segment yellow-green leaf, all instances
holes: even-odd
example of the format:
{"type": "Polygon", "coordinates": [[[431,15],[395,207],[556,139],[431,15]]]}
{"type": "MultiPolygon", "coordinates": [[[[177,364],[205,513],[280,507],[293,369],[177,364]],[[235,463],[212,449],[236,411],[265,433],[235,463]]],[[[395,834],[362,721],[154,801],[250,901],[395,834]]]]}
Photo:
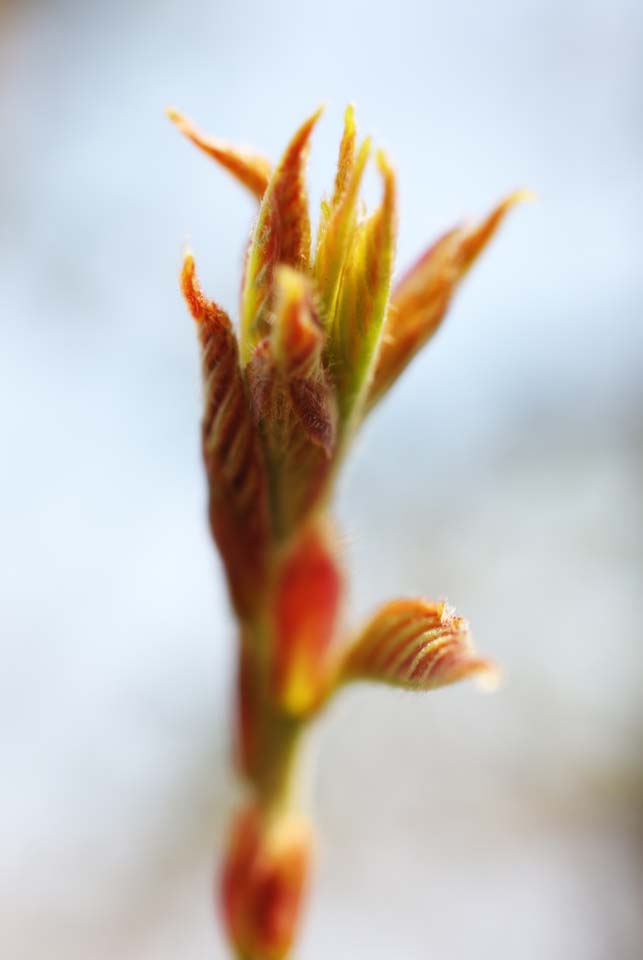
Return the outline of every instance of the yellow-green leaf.
{"type": "Polygon", "coordinates": [[[396,196],[394,172],[381,151],[376,160],[385,185],[382,203],[373,215],[356,227],[341,280],[335,320],[329,333],[328,362],[337,386],[341,422],[345,427],[358,412],[372,375],[388,300],[394,260],[396,225],[396,196]]]}
{"type": "Polygon", "coordinates": [[[364,171],[371,149],[370,139],[365,140],[355,159],[354,154],[354,119],[351,112],[347,117],[347,125],[340,149],[340,155],[333,199],[322,214],[314,268],[321,313],[330,337],[333,330],[339,289],[357,222],[359,191],[364,171]]]}

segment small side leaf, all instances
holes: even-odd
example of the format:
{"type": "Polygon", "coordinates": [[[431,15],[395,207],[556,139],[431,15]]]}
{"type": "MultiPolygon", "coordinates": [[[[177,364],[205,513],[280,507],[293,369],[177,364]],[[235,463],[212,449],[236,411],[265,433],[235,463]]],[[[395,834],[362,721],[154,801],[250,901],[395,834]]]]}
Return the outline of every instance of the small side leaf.
{"type": "Polygon", "coordinates": [[[266,574],[266,547],[269,539],[268,484],[257,431],[239,365],[236,339],[227,314],[213,302],[204,298],[196,278],[193,256],[188,253],[185,258],[181,278],[182,290],[191,313],[197,323],[202,354],[205,406],[202,424],[202,445],[209,486],[209,513],[212,532],[222,555],[235,608],[241,616],[246,616],[260,601],[266,574]]]}
{"type": "Polygon", "coordinates": [[[271,174],[271,165],[268,159],[252,152],[232,145],[223,140],[207,137],[200,132],[190,121],[174,108],[167,108],[166,115],[190,141],[234,176],[239,182],[247,188],[260,200],[266,190],[271,174]]]}
{"type": "Polygon", "coordinates": [[[306,272],[309,266],[311,233],[305,179],[305,171],[311,133],[321,113],[319,109],[300,128],[291,141],[264,194],[247,255],[241,302],[241,352],[244,365],[249,361],[258,342],[269,333],[271,322],[273,276],[276,265],[282,263],[306,272]]]}
{"type": "Polygon", "coordinates": [[[480,223],[472,227],[465,226],[452,229],[435,242],[397,283],[392,292],[374,377],[369,393],[368,406],[372,407],[389,388],[419,350],[431,337],[445,316],[453,294],[471,266],[492,238],[510,208],[532,196],[526,191],[517,191],[506,198],[480,223]]]}
{"type": "Polygon", "coordinates": [[[498,670],[491,661],[477,657],[474,652],[467,623],[461,618],[455,616],[445,603],[430,603],[421,599],[400,599],[385,605],[368,624],[344,656],[339,673],[339,682],[369,680],[413,690],[428,690],[453,683],[467,677],[476,676],[490,686],[497,680],[498,670]]]}

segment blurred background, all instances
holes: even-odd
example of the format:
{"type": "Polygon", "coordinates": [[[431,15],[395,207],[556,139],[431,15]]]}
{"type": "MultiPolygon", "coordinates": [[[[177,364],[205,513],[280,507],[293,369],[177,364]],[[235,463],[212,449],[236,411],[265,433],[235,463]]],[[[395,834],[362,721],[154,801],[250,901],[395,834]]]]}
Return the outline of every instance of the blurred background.
{"type": "Polygon", "coordinates": [[[387,148],[400,176],[399,265],[404,266],[440,231],[467,215],[479,215],[509,189],[529,184],[541,201],[515,211],[461,292],[442,331],[364,428],[343,480],[337,504],[352,575],[351,616],[356,622],[383,599],[408,592],[448,598],[472,622],[478,648],[504,665],[506,687],[491,698],[465,684],[421,698],[366,686],[343,696],[317,730],[318,762],[311,793],[323,843],[318,876],[298,955],[303,958],[634,960],[643,952],[642,796],[643,450],[643,7],[638,0],[397,1],[134,0],[0,3],[0,422],[1,426],[0,955],[8,960],[158,960],[226,957],[211,903],[211,879],[234,794],[227,753],[234,629],[205,520],[205,490],[198,445],[200,386],[194,333],[176,286],[182,247],[191,242],[206,291],[233,312],[253,203],[236,184],[179,136],[162,114],[166,104],[178,106],[209,132],[277,156],[297,124],[322,101],[328,109],[315,134],[309,174],[314,207],[332,181],[344,105],[355,100],[361,129],[387,148]]]}

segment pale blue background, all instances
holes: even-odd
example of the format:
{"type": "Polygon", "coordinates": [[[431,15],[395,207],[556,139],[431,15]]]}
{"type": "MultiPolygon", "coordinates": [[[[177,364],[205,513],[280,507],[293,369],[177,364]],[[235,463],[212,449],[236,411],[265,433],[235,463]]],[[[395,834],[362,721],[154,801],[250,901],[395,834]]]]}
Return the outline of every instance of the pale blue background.
{"type": "Polygon", "coordinates": [[[361,128],[386,147],[400,174],[400,264],[406,263],[439,231],[465,215],[482,213],[509,188],[530,184],[541,202],[516,212],[460,295],[446,327],[365,429],[341,489],[339,509],[353,575],[351,617],[356,620],[384,598],[410,591],[446,597],[472,621],[479,648],[502,662],[509,682],[493,699],[464,686],[423,698],[364,688],[346,697],[320,727],[320,761],[311,791],[323,843],[318,881],[299,953],[300,959],[635,960],[641,951],[641,764],[643,244],[643,6],[636,1],[340,2],[24,2],[0,5],[0,226],[1,634],[0,955],[13,960],[196,960],[226,956],[209,903],[212,866],[232,803],[226,749],[233,636],[219,569],[207,537],[197,429],[200,393],[193,330],[176,288],[182,245],[192,243],[207,291],[234,312],[242,253],[254,207],[243,191],[181,139],[162,114],[173,103],[210,131],[277,156],[296,124],[322,101],[329,107],[315,134],[309,179],[315,202],[331,183],[344,104],[354,99],[361,128]]]}

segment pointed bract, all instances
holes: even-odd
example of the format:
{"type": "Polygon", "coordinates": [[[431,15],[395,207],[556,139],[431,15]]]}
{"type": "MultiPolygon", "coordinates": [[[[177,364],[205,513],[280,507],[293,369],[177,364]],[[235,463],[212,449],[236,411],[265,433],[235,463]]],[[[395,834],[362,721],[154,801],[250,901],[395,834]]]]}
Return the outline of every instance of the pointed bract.
{"type": "Polygon", "coordinates": [[[245,616],[261,602],[261,588],[266,572],[266,549],[269,537],[268,485],[255,424],[239,367],[236,338],[226,313],[203,295],[197,281],[193,257],[189,252],[185,257],[181,278],[181,287],[193,317],[197,323],[201,347],[205,401],[202,429],[203,452],[208,479],[210,500],[209,512],[211,527],[225,566],[233,602],[238,613],[245,616]]]}
{"type": "Polygon", "coordinates": [[[260,200],[266,190],[271,174],[271,165],[269,159],[250,151],[236,147],[222,140],[205,136],[184,116],[178,111],[169,107],[166,112],[169,118],[190,141],[229,172],[260,200]]]}
{"type": "Polygon", "coordinates": [[[497,670],[491,661],[479,658],[474,653],[467,623],[457,616],[443,603],[432,603],[419,599],[400,599],[385,605],[368,624],[345,655],[339,673],[339,681],[370,680],[415,690],[427,690],[453,683],[466,677],[479,676],[490,686],[497,677],[497,670]]]}
{"type": "Polygon", "coordinates": [[[254,347],[269,332],[274,269],[279,262],[304,271],[308,269],[310,254],[310,224],[305,179],[305,171],[311,133],[321,113],[319,109],[300,128],[291,141],[264,194],[251,240],[246,263],[241,303],[241,352],[244,365],[250,361],[254,347]]]}
{"type": "Polygon", "coordinates": [[[471,266],[493,236],[510,208],[517,203],[532,196],[526,191],[516,191],[503,200],[485,220],[473,227],[458,227],[448,232],[431,246],[393,288],[374,377],[369,393],[368,406],[372,406],[385,393],[411,360],[437,329],[445,315],[453,294],[471,266]]]}

